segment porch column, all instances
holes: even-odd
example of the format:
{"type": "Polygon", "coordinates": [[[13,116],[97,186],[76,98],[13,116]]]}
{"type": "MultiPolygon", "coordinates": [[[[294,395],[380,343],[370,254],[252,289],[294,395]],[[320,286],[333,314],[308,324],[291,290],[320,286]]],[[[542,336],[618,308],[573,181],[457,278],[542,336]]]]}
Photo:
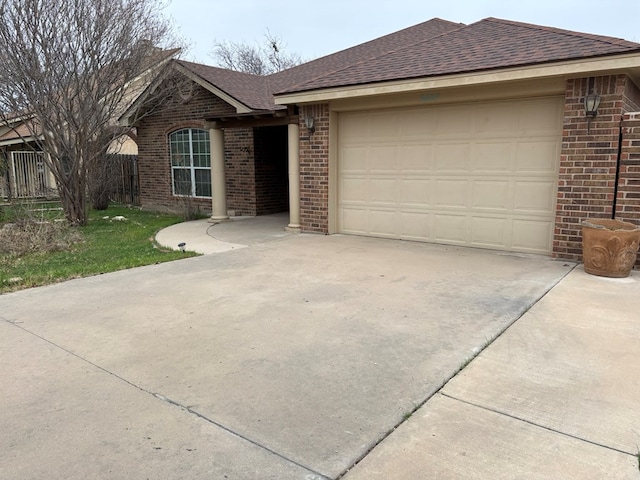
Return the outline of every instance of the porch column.
{"type": "Polygon", "coordinates": [[[300,231],[300,175],[299,152],[299,125],[296,123],[290,123],[288,126],[288,168],[289,190],[289,205],[290,221],[286,229],[289,231],[300,231]]]}
{"type": "Polygon", "coordinates": [[[224,133],[222,129],[218,128],[210,128],[210,157],[212,185],[212,214],[210,221],[216,223],[228,220],[226,201],[225,161],[224,156],[224,133]]]}

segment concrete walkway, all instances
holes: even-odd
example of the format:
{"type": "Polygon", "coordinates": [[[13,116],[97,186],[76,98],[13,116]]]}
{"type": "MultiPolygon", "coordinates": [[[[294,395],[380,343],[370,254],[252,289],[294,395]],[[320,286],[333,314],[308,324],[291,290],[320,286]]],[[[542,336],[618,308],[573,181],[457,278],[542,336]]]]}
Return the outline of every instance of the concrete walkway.
{"type": "Polygon", "coordinates": [[[206,219],[180,223],[161,230],[156,236],[156,242],[165,247],[176,250],[183,248],[187,251],[191,251],[202,254],[208,254],[221,253],[284,238],[293,234],[284,230],[290,220],[287,212],[280,214],[252,217],[232,217],[231,221],[215,224],[206,219]],[[184,242],[184,247],[178,246],[184,242]]]}
{"type": "MultiPolygon", "coordinates": [[[[570,263],[470,249],[357,237],[284,234],[279,228],[260,228],[250,233],[251,223],[232,222],[215,226],[216,242],[244,246],[209,255],[103,275],[0,296],[0,479],[102,478],[117,479],[272,479],[561,478],[565,479],[640,478],[636,454],[640,429],[640,323],[640,283],[637,273],[620,281],[592,277],[570,263]]],[[[189,237],[178,229],[175,237],[192,245],[206,228],[189,237]]]]}
{"type": "Polygon", "coordinates": [[[350,480],[440,478],[513,479],[639,479],[640,475],[640,294],[640,275],[635,271],[630,278],[613,280],[588,275],[579,266],[432,398],[345,477],[350,480]]]}

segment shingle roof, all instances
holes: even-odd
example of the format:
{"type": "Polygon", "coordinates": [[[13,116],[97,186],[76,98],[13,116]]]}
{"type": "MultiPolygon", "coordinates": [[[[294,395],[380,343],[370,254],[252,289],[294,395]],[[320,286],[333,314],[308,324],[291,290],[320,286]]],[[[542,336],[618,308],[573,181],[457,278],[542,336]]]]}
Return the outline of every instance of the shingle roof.
{"type": "Polygon", "coordinates": [[[447,31],[440,35],[403,45],[374,57],[362,59],[340,69],[327,72],[323,75],[310,78],[279,88],[274,93],[298,92],[318,89],[451,74],[546,63],[634,52],[640,51],[640,44],[616,38],[582,33],[492,18],[487,18],[476,23],[447,31]]]}
{"type": "Polygon", "coordinates": [[[422,23],[356,46],[297,66],[268,76],[260,76],[184,61],[176,61],[181,65],[202,79],[253,110],[270,110],[284,108],[273,104],[273,93],[327,74],[333,71],[338,71],[365,59],[371,59],[392,51],[402,46],[411,45],[461,27],[463,25],[436,18],[422,23]]]}
{"type": "Polygon", "coordinates": [[[430,20],[338,52],[268,76],[271,91],[274,93],[291,88],[296,85],[306,83],[313,79],[325,77],[356,64],[368,61],[385,55],[402,48],[409,48],[415,45],[427,43],[428,41],[445,33],[455,31],[465,25],[448,21],[437,18],[430,20]]]}
{"type": "Polygon", "coordinates": [[[640,52],[640,44],[613,37],[595,35],[493,18],[466,25],[435,18],[425,22],[350,48],[265,77],[183,61],[178,62],[193,73],[253,110],[272,110],[286,107],[274,105],[273,95],[397,80],[403,80],[540,64],[636,52],[640,52]]]}
{"type": "Polygon", "coordinates": [[[215,67],[179,60],[178,63],[203,80],[222,91],[244,105],[254,110],[272,110],[277,107],[274,106],[272,95],[268,88],[268,83],[266,77],[215,67]]]}

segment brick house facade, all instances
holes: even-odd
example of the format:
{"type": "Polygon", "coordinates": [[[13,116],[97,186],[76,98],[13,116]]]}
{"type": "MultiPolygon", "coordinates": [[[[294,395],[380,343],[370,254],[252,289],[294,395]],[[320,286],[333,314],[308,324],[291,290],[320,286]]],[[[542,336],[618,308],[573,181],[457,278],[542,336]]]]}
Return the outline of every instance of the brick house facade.
{"type": "Polygon", "coordinates": [[[627,75],[595,77],[593,86],[602,96],[599,112],[589,125],[584,113],[583,99],[587,92],[589,78],[568,79],[565,100],[565,109],[556,210],[557,214],[553,250],[553,256],[580,261],[582,253],[582,241],[581,222],[588,218],[616,218],[620,220],[635,222],[639,220],[640,198],[633,198],[633,179],[627,177],[633,174],[633,168],[629,169],[630,145],[633,141],[624,137],[632,135],[627,124],[630,120],[626,113],[640,111],[640,91],[627,75]]]}
{"type": "MultiPolygon", "coordinates": [[[[212,198],[179,197],[172,194],[171,165],[169,154],[169,134],[183,128],[210,129],[204,119],[211,117],[236,114],[233,107],[199,85],[194,85],[192,96],[186,100],[177,95],[137,123],[138,157],[141,207],[149,209],[162,209],[180,212],[187,208],[209,215],[212,210],[212,198]]],[[[287,175],[286,128],[281,127],[225,128],[225,165],[227,208],[234,215],[259,215],[282,212],[288,210],[287,189],[287,175]]]]}
{"type": "MultiPolygon", "coordinates": [[[[569,79],[566,84],[561,156],[558,178],[556,217],[552,255],[557,258],[579,261],[582,255],[582,241],[581,222],[588,218],[614,218],[640,224],[640,113],[628,113],[640,111],[640,89],[625,75],[595,77],[593,86],[603,96],[598,114],[588,125],[584,112],[583,100],[586,94],[589,78],[569,79]]],[[[318,125],[312,139],[302,138],[300,150],[301,213],[302,231],[329,234],[329,104],[303,105],[300,117],[314,116],[318,125]]]]}
{"type": "MultiPolygon", "coordinates": [[[[467,26],[435,19],[264,78],[181,61],[178,70],[197,80],[192,98],[171,101],[138,124],[142,206],[175,208],[181,201],[171,194],[168,135],[179,128],[213,128],[224,131],[224,165],[226,193],[213,203],[224,210],[213,215],[214,220],[225,215],[258,215],[290,210],[290,224],[304,232],[325,234],[343,232],[339,191],[344,188],[342,176],[341,127],[352,112],[388,118],[433,109],[478,114],[478,103],[491,110],[494,119],[529,105],[552,105],[538,126],[546,124],[543,150],[527,149],[527,129],[495,135],[495,144],[525,145],[523,156],[538,168],[532,176],[507,154],[495,165],[513,164],[490,181],[497,186],[508,184],[513,199],[518,186],[527,183],[527,194],[536,199],[521,207],[514,202],[489,203],[508,194],[490,192],[487,170],[474,179],[472,167],[468,167],[459,183],[469,185],[469,199],[476,179],[490,195],[476,204],[468,200],[464,210],[437,211],[438,202],[410,207],[423,209],[412,217],[472,218],[476,225],[491,224],[505,230],[504,238],[485,247],[548,254],[559,259],[581,260],[582,248],[581,222],[588,218],[611,218],[640,223],[640,112],[640,49],[640,43],[490,18],[467,26]],[[596,118],[590,119],[585,116],[584,98],[592,90],[602,98],[596,118]],[[455,44],[475,44],[477,49],[463,53],[455,44]],[[313,131],[305,125],[308,119],[315,121],[313,131]],[[528,234],[536,240],[527,244],[528,234]]],[[[351,212],[394,211],[394,205],[366,204],[368,192],[364,192],[351,212]]],[[[211,199],[193,199],[204,213],[212,211],[211,199]]],[[[375,236],[402,238],[402,231],[370,231],[375,236]]],[[[452,239],[451,243],[482,247],[482,241],[452,239]]],[[[483,138],[447,137],[473,145],[483,138]]],[[[394,142],[392,121],[382,135],[394,142]]],[[[446,134],[458,131],[458,122],[452,122],[446,134]]],[[[440,164],[460,159],[442,156],[440,164]]],[[[372,137],[364,149],[378,140],[372,137]]],[[[223,147],[218,133],[218,152],[223,147]]]]}

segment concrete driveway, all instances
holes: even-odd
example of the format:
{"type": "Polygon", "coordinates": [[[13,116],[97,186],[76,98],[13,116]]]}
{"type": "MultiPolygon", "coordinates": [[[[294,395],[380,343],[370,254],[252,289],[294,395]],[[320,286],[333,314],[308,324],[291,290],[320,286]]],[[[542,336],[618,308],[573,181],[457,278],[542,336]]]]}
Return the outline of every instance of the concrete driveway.
{"type": "Polygon", "coordinates": [[[540,257],[514,256],[487,251],[348,236],[288,235],[241,249],[83,279],[0,296],[0,479],[102,479],[334,479],[343,475],[448,381],[454,374],[572,270],[576,265],[540,257]]]}

